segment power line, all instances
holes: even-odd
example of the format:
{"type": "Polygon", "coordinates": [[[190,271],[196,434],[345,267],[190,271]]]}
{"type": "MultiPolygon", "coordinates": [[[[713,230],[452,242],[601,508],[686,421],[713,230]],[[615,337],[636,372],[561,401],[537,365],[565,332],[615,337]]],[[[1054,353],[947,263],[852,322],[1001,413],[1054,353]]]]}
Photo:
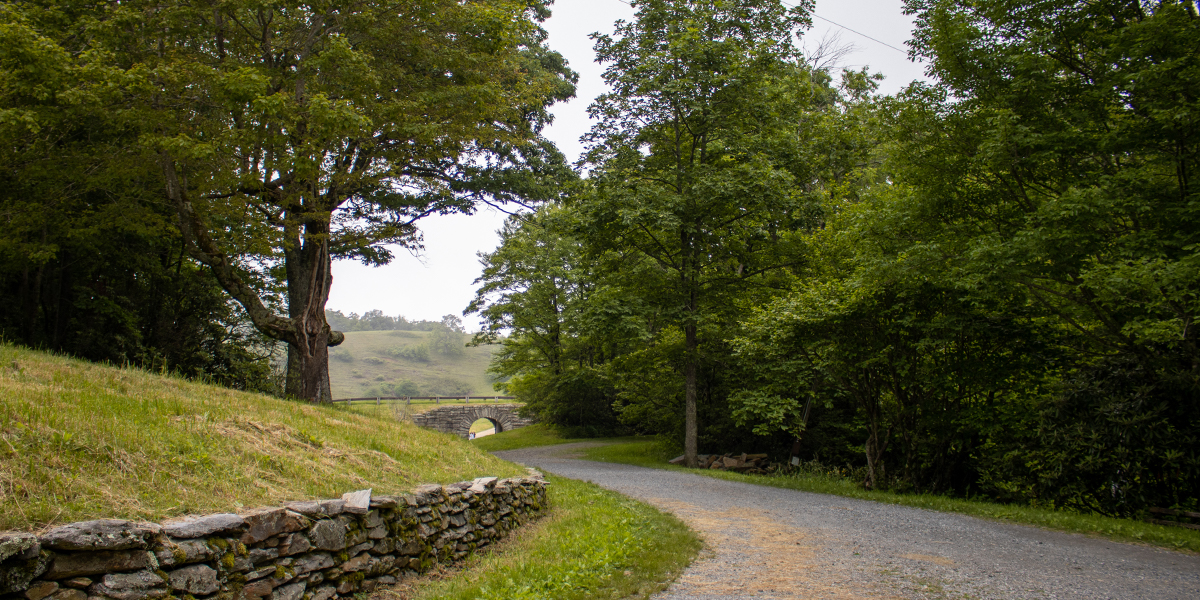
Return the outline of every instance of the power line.
{"type": "MultiPolygon", "coordinates": [[[[903,54],[907,56],[908,52],[904,50],[861,32],[840,24],[824,17],[817,15],[814,11],[811,16],[870,40],[903,54]]],[[[795,9],[795,5],[781,2],[785,6],[795,9]]],[[[627,0],[615,0],[617,1],[632,6],[627,0]]]]}
{"type": "Polygon", "coordinates": [[[892,45],[860,32],[813,13],[810,14],[814,17],[826,22],[878,43],[889,48],[907,55],[908,53],[905,51],[892,45]]]}

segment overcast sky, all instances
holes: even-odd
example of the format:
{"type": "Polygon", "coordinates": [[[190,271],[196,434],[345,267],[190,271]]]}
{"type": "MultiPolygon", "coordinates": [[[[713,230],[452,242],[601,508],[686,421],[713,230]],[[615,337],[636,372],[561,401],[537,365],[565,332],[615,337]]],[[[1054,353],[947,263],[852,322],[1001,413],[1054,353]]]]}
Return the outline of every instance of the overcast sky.
{"type": "MultiPolygon", "coordinates": [[[[387,266],[371,268],[352,261],[336,261],[333,266],[334,280],[328,307],[346,313],[379,309],[389,315],[402,315],[409,319],[437,320],[445,314],[459,315],[474,296],[474,281],[482,271],[476,253],[494,251],[504,214],[486,208],[472,216],[458,215],[428,218],[420,222],[426,248],[419,258],[401,249],[395,261],[387,266]]],[[[826,35],[837,34],[842,44],[851,44],[855,50],[842,61],[844,66],[858,69],[864,66],[885,76],[880,91],[891,95],[915,79],[923,79],[923,65],[910,63],[906,55],[904,42],[910,37],[911,20],[902,13],[902,0],[817,0],[813,29],[804,35],[801,44],[811,48],[826,35]]],[[[605,89],[588,34],[597,31],[611,33],[616,19],[632,19],[634,9],[620,0],[555,0],[552,17],[545,23],[551,48],[563,54],[580,77],[575,100],[553,107],[555,121],[546,134],[573,162],[583,150],[578,139],[592,127],[585,109],[605,89]]],[[[475,315],[463,320],[471,331],[479,328],[475,315]]]]}

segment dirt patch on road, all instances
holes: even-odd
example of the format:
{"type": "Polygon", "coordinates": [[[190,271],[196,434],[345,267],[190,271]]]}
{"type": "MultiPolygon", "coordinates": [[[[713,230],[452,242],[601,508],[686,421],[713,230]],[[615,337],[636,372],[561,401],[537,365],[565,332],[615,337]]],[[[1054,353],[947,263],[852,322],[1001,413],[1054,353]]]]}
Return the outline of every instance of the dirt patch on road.
{"type": "Polygon", "coordinates": [[[869,598],[897,598],[892,594],[865,587],[849,573],[818,564],[815,549],[826,543],[812,532],[787,526],[762,511],[748,508],[735,508],[719,511],[705,510],[689,503],[663,498],[650,498],[649,502],[659,508],[674,513],[703,535],[709,550],[661,597],[668,598],[725,597],[846,599],[869,598]]]}

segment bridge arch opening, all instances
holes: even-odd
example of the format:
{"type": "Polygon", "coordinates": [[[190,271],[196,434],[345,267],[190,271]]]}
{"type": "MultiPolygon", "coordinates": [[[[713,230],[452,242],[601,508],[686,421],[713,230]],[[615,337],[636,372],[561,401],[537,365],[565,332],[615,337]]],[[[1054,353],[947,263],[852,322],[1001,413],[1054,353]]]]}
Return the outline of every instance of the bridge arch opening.
{"type": "Polygon", "coordinates": [[[480,417],[473,422],[470,427],[468,433],[468,439],[474,439],[498,433],[503,430],[500,422],[488,417],[480,417]]]}

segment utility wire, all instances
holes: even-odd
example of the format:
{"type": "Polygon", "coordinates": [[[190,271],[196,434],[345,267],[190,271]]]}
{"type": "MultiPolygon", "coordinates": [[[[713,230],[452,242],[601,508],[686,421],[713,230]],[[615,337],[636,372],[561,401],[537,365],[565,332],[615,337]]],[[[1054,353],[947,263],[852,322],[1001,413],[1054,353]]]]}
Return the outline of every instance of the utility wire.
{"type": "Polygon", "coordinates": [[[890,44],[835,22],[814,13],[811,13],[813,17],[820,19],[826,22],[878,43],[884,46],[902,53],[907,56],[907,52],[890,44]]]}
{"type": "MultiPolygon", "coordinates": [[[[870,40],[908,56],[908,52],[904,50],[873,37],[840,24],[817,14],[814,11],[811,16],[870,40]]],[[[781,2],[785,6],[795,9],[795,5],[781,2]]],[[[632,6],[627,0],[615,0],[617,1],[632,6]]]]}

